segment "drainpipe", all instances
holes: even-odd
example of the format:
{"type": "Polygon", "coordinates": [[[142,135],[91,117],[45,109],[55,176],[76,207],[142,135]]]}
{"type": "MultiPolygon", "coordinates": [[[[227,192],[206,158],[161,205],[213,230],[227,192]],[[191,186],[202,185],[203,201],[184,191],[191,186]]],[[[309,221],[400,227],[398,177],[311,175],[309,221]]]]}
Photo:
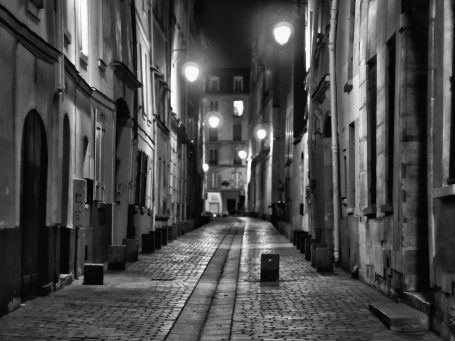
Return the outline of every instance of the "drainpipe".
{"type": "Polygon", "coordinates": [[[331,115],[331,129],[332,143],[331,147],[332,155],[333,196],[333,220],[334,224],[333,235],[334,249],[334,262],[339,262],[339,227],[340,219],[339,196],[339,169],[338,165],[339,151],[338,141],[337,122],[336,84],[335,63],[335,46],[338,6],[338,0],[332,0],[331,11],[329,42],[329,61],[330,83],[331,115]]]}

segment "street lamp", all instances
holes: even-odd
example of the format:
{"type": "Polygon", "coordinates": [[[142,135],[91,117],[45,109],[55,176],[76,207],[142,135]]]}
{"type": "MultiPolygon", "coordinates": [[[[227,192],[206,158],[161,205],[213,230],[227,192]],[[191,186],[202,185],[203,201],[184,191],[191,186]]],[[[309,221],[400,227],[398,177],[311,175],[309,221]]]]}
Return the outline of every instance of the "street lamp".
{"type": "Polygon", "coordinates": [[[183,66],[183,72],[185,76],[186,79],[190,82],[194,82],[198,79],[199,75],[199,67],[197,63],[190,61],[188,62],[186,62],[183,66]]]}
{"type": "Polygon", "coordinates": [[[239,158],[243,160],[246,159],[247,155],[247,152],[244,150],[239,150],[238,153],[239,158]]]}
{"type": "Polygon", "coordinates": [[[283,21],[276,24],[273,29],[273,34],[275,39],[278,44],[283,45],[287,44],[292,34],[293,30],[293,28],[291,24],[287,22],[283,21]]]}
{"type": "Polygon", "coordinates": [[[205,162],[202,166],[202,168],[205,173],[208,172],[209,168],[209,165],[206,163],[205,162]]]}
{"type": "Polygon", "coordinates": [[[260,128],[258,129],[257,129],[256,133],[256,137],[260,140],[266,139],[264,138],[267,136],[267,132],[264,128],[260,128]]]}
{"type": "Polygon", "coordinates": [[[212,115],[210,117],[209,115],[208,122],[210,127],[213,128],[217,128],[220,122],[220,118],[218,116],[212,115]]]}

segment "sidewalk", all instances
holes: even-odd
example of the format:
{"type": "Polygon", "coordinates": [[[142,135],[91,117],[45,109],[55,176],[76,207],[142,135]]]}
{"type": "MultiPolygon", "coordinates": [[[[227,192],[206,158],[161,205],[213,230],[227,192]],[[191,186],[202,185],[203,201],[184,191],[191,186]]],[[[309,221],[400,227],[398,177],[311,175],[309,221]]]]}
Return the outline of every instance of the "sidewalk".
{"type": "Polygon", "coordinates": [[[404,333],[392,332],[367,310],[369,302],[390,301],[375,289],[349,277],[346,273],[337,269],[335,274],[325,275],[318,274],[288,240],[267,222],[249,218],[221,218],[183,236],[153,254],[140,255],[139,261],[129,265],[126,271],[105,273],[105,286],[84,286],[80,280],[75,281],[72,285],[50,295],[25,302],[24,306],[0,319],[0,340],[164,340],[170,331],[181,340],[185,340],[185,329],[191,330],[194,326],[184,323],[174,325],[175,321],[190,321],[192,317],[185,315],[185,305],[190,297],[194,297],[205,276],[211,274],[204,271],[226,235],[236,233],[237,243],[231,235],[231,242],[222,244],[219,250],[224,249],[226,261],[219,270],[221,279],[217,286],[206,315],[202,311],[203,321],[197,321],[206,328],[200,336],[205,340],[439,340],[432,332],[404,333]],[[280,284],[276,287],[260,286],[260,253],[280,253],[280,284]],[[234,312],[231,320],[226,323],[230,315],[222,310],[230,310],[234,312]],[[238,258],[241,262],[236,283],[237,271],[238,258]]]}

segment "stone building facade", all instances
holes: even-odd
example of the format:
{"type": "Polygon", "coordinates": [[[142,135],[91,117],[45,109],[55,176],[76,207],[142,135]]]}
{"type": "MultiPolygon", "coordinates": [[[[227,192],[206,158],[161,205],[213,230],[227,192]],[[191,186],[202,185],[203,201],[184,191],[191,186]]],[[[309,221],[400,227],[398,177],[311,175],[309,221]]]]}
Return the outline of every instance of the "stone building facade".
{"type": "MultiPolygon", "coordinates": [[[[53,2],[33,0],[15,1],[0,1],[0,75],[4,81],[0,86],[3,108],[0,114],[0,190],[2,202],[0,209],[0,315],[12,310],[22,301],[34,296],[44,294],[61,287],[61,273],[78,278],[85,262],[106,263],[109,245],[122,245],[128,238],[140,241],[140,235],[156,228],[155,218],[163,211],[163,201],[168,199],[170,179],[169,171],[163,169],[157,160],[164,158],[170,162],[170,140],[161,138],[160,132],[169,137],[171,110],[168,85],[171,78],[169,61],[174,37],[166,33],[178,28],[183,36],[187,37],[185,49],[196,43],[199,31],[194,22],[193,1],[185,6],[176,0],[171,7],[167,1],[73,0],[53,2]]],[[[179,178],[178,199],[180,203],[201,200],[201,188],[186,189],[187,182],[179,178]]],[[[188,170],[186,163],[188,138],[179,140],[181,153],[176,169],[188,170]]],[[[178,102],[187,103],[186,84],[176,78],[183,90],[177,92],[178,102]]],[[[198,101],[193,101],[189,107],[197,124],[199,112],[198,101]]],[[[181,222],[190,215],[179,213],[172,222],[181,222]]],[[[178,122],[178,131],[185,132],[186,118],[178,122]]],[[[186,116],[187,108],[180,106],[181,115],[186,116]]],[[[192,163],[195,173],[199,169],[192,163]]]]}
{"type": "MultiPolygon", "coordinates": [[[[345,269],[359,274],[360,279],[389,295],[416,307],[431,307],[432,328],[447,340],[454,337],[454,261],[453,202],[454,146],[452,77],[454,46],[453,1],[413,1],[339,1],[334,11],[330,11],[334,1],[309,1],[300,5],[264,4],[253,55],[251,84],[252,118],[268,113],[273,127],[273,149],[269,152],[253,152],[259,160],[251,164],[251,178],[249,184],[249,209],[266,218],[270,213],[280,228],[291,237],[294,229],[305,231],[334,251],[334,259],[345,269]],[[279,52],[283,47],[292,51],[303,40],[306,48],[304,57],[291,53],[290,65],[305,63],[304,90],[289,86],[289,80],[298,79],[298,68],[290,68],[287,79],[283,74],[279,52]],[[274,43],[271,31],[274,23],[284,18],[293,23],[294,32],[288,45],[281,47],[274,43]],[[299,135],[294,128],[295,120],[288,120],[294,114],[303,118],[303,134],[299,135]],[[274,174],[293,174],[290,189],[282,179],[278,186],[274,174]],[[307,99],[305,110],[296,111],[295,98],[303,96],[307,99]],[[269,173],[265,159],[286,154],[286,159],[275,158],[271,163],[277,167],[269,173]],[[273,212],[267,210],[278,198],[285,201],[280,210],[273,212]],[[330,69],[330,46],[334,47],[334,74],[330,69]],[[252,199],[258,195],[270,200],[266,204],[252,199]],[[331,28],[331,12],[336,14],[336,26],[331,28]],[[261,77],[273,79],[271,88],[261,77]],[[335,38],[332,46],[330,38],[331,29],[335,38]],[[302,15],[306,24],[296,21],[302,15]],[[262,161],[263,169],[255,171],[262,161]],[[287,93],[287,101],[279,97],[287,93]],[[331,118],[335,116],[335,130],[331,118]],[[274,104],[267,107],[268,99],[274,104]],[[263,192],[257,190],[259,183],[263,192]],[[293,143],[282,142],[291,139],[293,143]],[[262,176],[260,182],[255,177],[262,176]]],[[[257,143],[253,135],[257,120],[250,127],[252,146],[257,143]]]]}
{"type": "Polygon", "coordinates": [[[246,195],[246,183],[247,177],[246,168],[248,149],[247,143],[249,108],[249,90],[248,69],[240,68],[227,69],[213,69],[206,73],[202,102],[203,116],[203,128],[204,162],[210,167],[205,174],[205,210],[217,215],[241,213],[245,211],[246,195]],[[212,118],[218,121],[216,126],[211,125],[212,118]],[[240,151],[245,152],[243,160],[239,155],[240,151]]]}

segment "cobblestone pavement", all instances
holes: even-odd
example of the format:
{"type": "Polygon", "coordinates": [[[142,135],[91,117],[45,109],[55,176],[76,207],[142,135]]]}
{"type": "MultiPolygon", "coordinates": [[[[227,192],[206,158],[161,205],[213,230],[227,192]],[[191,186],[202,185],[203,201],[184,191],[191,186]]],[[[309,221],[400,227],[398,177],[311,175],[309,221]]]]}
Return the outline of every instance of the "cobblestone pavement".
{"type": "Polygon", "coordinates": [[[140,255],[139,261],[131,264],[126,271],[105,273],[105,284],[101,286],[83,286],[81,280],[77,280],[71,285],[46,297],[41,297],[25,302],[24,306],[0,319],[0,340],[163,340],[168,333],[221,241],[230,227],[224,218],[223,223],[213,222],[183,236],[152,254],[140,255]]]}
{"type": "Polygon", "coordinates": [[[232,330],[231,340],[388,340],[440,340],[432,332],[392,332],[367,310],[370,302],[390,301],[375,289],[359,281],[353,280],[344,272],[336,269],[335,274],[325,275],[317,273],[294,246],[271,225],[259,220],[251,219],[249,224],[246,224],[243,242],[240,272],[232,330]],[[260,274],[260,257],[261,253],[275,253],[280,255],[280,283],[278,287],[261,286],[259,282],[260,274]]]}
{"type": "MultiPolygon", "coordinates": [[[[240,218],[246,223],[242,242],[233,242],[221,278],[206,314],[204,340],[417,340],[440,340],[430,332],[407,333],[391,332],[367,310],[369,302],[390,301],[374,289],[359,281],[353,280],[345,273],[337,269],[335,274],[318,275],[295,247],[268,223],[256,219],[240,218]],[[280,284],[276,287],[260,286],[260,253],[280,253],[280,284]],[[238,273],[230,273],[239,256],[238,252],[232,253],[232,248],[242,246],[237,286],[232,281],[238,273]],[[226,314],[223,307],[235,311],[231,322],[226,324],[226,314]],[[217,333],[217,328],[224,328],[223,332],[217,333]]],[[[83,286],[80,280],[58,292],[26,302],[20,309],[0,318],[0,340],[74,340],[164,340],[178,319],[186,304],[197,288],[197,284],[226,234],[231,233],[234,225],[244,227],[236,218],[222,218],[183,236],[153,254],[141,255],[139,261],[129,265],[126,271],[105,273],[105,286],[83,286]]],[[[189,323],[178,328],[193,329],[189,323]]],[[[184,341],[185,331],[178,331],[184,341]]]]}

